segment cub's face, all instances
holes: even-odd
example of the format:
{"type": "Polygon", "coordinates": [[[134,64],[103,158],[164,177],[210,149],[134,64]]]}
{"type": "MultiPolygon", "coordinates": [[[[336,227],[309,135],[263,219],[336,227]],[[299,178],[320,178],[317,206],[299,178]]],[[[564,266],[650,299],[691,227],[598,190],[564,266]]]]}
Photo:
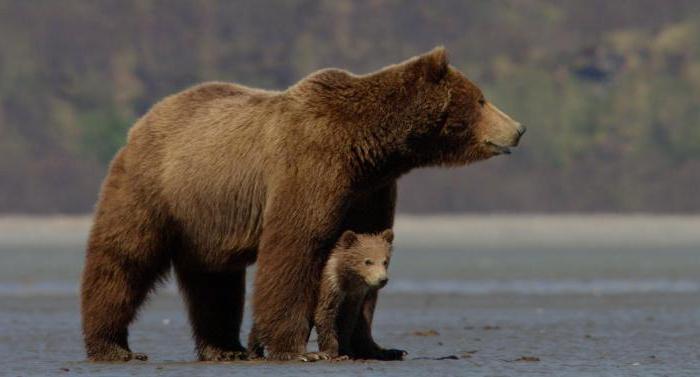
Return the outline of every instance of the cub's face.
{"type": "Polygon", "coordinates": [[[380,288],[385,286],[388,281],[388,267],[390,257],[387,248],[373,248],[362,254],[364,258],[353,266],[355,273],[362,278],[367,285],[373,288],[380,288]]]}
{"type": "Polygon", "coordinates": [[[350,275],[352,281],[363,284],[371,288],[376,289],[384,287],[388,281],[388,267],[390,262],[393,237],[393,232],[390,230],[386,230],[378,235],[364,234],[357,234],[351,231],[346,231],[341,237],[338,247],[341,254],[341,269],[345,274],[350,275]]]}

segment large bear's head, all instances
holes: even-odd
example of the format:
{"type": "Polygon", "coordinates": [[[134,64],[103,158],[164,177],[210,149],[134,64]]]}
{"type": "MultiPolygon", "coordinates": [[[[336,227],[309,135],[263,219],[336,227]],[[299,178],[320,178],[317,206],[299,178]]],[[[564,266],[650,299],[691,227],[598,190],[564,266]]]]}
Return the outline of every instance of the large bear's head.
{"type": "Polygon", "coordinates": [[[409,140],[414,140],[413,146],[428,165],[461,165],[503,154],[510,154],[510,147],[516,147],[525,131],[524,126],[511,118],[486,99],[481,90],[457,69],[449,65],[445,48],[439,47],[426,54],[421,55],[395,66],[384,68],[386,72],[397,71],[404,81],[403,85],[413,91],[413,106],[407,106],[406,112],[416,118],[412,122],[412,131],[408,136],[409,140]]]}
{"type": "MultiPolygon", "coordinates": [[[[434,165],[462,165],[497,155],[510,153],[510,148],[516,146],[526,128],[512,119],[485,98],[481,90],[462,73],[449,64],[445,48],[439,47],[427,53],[365,75],[355,75],[342,70],[330,69],[318,71],[291,88],[292,93],[301,95],[305,100],[306,110],[310,109],[316,119],[325,119],[336,128],[345,130],[358,142],[351,144],[352,154],[364,159],[385,159],[395,173],[401,174],[415,167],[434,165]]],[[[367,166],[379,166],[378,161],[365,161],[367,166]]]]}

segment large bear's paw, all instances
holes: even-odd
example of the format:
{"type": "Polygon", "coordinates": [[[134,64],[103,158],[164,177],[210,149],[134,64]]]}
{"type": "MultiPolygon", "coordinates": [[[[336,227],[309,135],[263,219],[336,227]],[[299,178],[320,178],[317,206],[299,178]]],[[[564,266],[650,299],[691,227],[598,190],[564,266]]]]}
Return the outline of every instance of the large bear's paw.
{"type": "Polygon", "coordinates": [[[330,360],[333,362],[336,362],[352,360],[351,359],[348,355],[343,355],[341,356],[334,357],[330,360]]]}
{"type": "Polygon", "coordinates": [[[280,352],[276,353],[272,352],[268,355],[267,359],[271,360],[284,361],[294,361],[309,362],[313,362],[321,360],[328,360],[327,354],[320,352],[291,353],[284,352],[280,352]]]}
{"type": "Polygon", "coordinates": [[[231,350],[227,350],[209,346],[207,346],[199,351],[199,361],[222,362],[233,361],[248,360],[248,354],[246,350],[242,347],[231,350]]]}
{"type": "Polygon", "coordinates": [[[88,351],[88,357],[90,361],[99,362],[127,362],[132,360],[143,361],[148,360],[148,356],[143,353],[137,353],[121,347],[114,346],[112,347],[107,347],[103,348],[99,351],[88,351]]]}

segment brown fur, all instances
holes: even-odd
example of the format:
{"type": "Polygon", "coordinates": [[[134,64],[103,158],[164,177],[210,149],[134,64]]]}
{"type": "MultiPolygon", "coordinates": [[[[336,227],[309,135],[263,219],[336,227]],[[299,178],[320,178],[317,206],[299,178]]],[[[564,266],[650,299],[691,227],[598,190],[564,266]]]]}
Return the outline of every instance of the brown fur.
{"type": "MultiPolygon", "coordinates": [[[[356,357],[352,349],[352,337],[356,325],[360,320],[361,310],[371,292],[374,298],[378,290],[382,288],[388,280],[388,267],[391,256],[391,243],[394,237],[392,230],[387,230],[377,235],[358,234],[347,230],[341,237],[336,247],[332,252],[322,274],[318,304],[315,313],[315,324],[318,335],[319,350],[322,358],[356,357]]],[[[406,352],[399,350],[383,350],[378,357],[385,360],[400,360],[406,352]]]]}
{"type": "MultiPolygon", "coordinates": [[[[245,267],[258,260],[253,306],[256,329],[271,358],[288,359],[304,353],[314,313],[323,263],[341,228],[369,234],[392,227],[397,178],[415,167],[435,165],[459,165],[491,157],[516,144],[522,131],[517,123],[485,110],[480,90],[453,67],[448,66],[444,49],[439,49],[368,75],[358,76],[336,69],[318,71],[283,92],[269,92],[226,83],[205,83],[164,99],[139,120],[130,131],[127,144],[114,158],[101,192],[89,241],[82,285],[82,318],[87,354],[91,360],[122,360],[134,357],[127,344],[128,327],[148,293],[173,265],[188,306],[199,359],[222,360],[245,356],[238,337],[243,304],[245,267]]],[[[351,343],[358,357],[380,357],[381,350],[370,337],[375,297],[369,296],[351,343]]]]}
{"type": "MultiPolygon", "coordinates": [[[[299,360],[308,361],[341,357],[353,357],[352,348],[352,336],[360,319],[362,309],[370,294],[374,297],[377,291],[385,285],[388,280],[387,270],[391,255],[391,245],[394,235],[390,229],[378,234],[357,234],[352,231],[345,231],[331,252],[323,270],[319,290],[319,298],[314,318],[319,338],[319,353],[308,353],[298,356],[299,360]],[[368,266],[367,261],[372,262],[368,266]]],[[[257,327],[253,326],[249,338],[249,353],[258,359],[264,357],[264,346],[259,340],[257,327]]],[[[406,351],[400,350],[383,350],[377,357],[386,360],[394,360],[402,358],[406,351]]]]}

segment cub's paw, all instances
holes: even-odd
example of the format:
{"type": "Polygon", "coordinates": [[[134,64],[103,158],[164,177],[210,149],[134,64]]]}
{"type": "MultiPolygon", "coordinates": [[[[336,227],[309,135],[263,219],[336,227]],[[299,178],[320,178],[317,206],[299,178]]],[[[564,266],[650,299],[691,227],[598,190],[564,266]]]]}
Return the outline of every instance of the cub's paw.
{"type": "Polygon", "coordinates": [[[389,361],[394,360],[402,360],[407,354],[406,350],[394,349],[380,349],[375,357],[379,360],[385,360],[389,361]]]}
{"type": "Polygon", "coordinates": [[[396,349],[385,349],[377,347],[374,347],[368,350],[367,349],[356,352],[353,356],[353,358],[360,359],[368,359],[389,361],[394,360],[401,360],[407,355],[407,351],[396,349]]]}
{"type": "Polygon", "coordinates": [[[225,350],[213,347],[206,347],[199,351],[199,361],[223,362],[232,361],[248,360],[248,354],[245,349],[241,348],[232,350],[225,350]]]}

